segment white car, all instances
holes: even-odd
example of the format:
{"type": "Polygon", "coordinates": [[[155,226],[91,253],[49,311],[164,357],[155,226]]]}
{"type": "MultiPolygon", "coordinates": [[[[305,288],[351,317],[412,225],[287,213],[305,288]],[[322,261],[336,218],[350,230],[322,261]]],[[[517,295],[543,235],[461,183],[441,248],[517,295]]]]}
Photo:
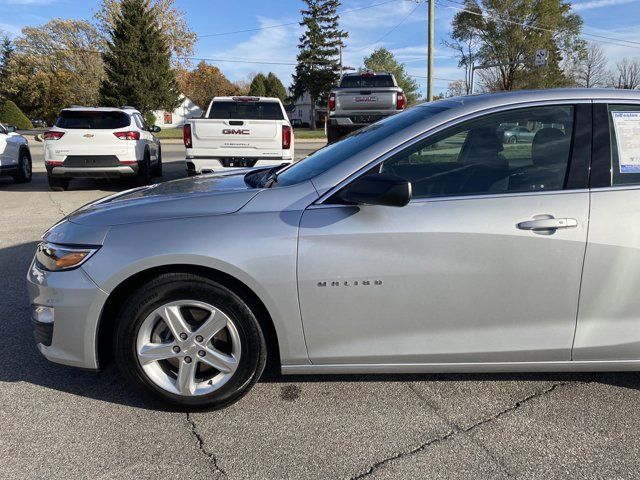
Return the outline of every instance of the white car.
{"type": "Polygon", "coordinates": [[[187,171],[189,175],[227,171],[240,168],[269,167],[292,163],[294,159],[294,144],[293,131],[281,101],[277,98],[237,96],[235,97],[216,97],[212,101],[203,119],[189,119],[184,126],[184,142],[186,150],[187,171]]]}
{"type": "Polygon", "coordinates": [[[134,177],[137,185],[149,185],[152,176],[162,176],[162,159],[160,142],[154,134],[161,130],[156,126],[148,126],[140,112],[131,107],[114,108],[72,107],[61,111],[53,127],[44,133],[44,156],[49,184],[52,190],[67,190],[71,178],[109,178],[134,177]]]}
{"type": "Polygon", "coordinates": [[[10,126],[6,127],[0,124],[0,176],[12,176],[17,183],[26,183],[31,181],[32,175],[32,161],[30,152],[28,142],[24,137],[14,132],[16,127],[10,126]]]}

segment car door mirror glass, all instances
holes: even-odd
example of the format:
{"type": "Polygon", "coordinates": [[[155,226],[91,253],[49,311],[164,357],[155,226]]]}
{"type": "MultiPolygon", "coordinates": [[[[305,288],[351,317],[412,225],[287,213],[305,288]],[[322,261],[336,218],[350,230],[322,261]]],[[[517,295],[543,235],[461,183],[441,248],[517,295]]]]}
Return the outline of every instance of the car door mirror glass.
{"type": "Polygon", "coordinates": [[[12,133],[16,132],[17,129],[16,126],[10,125],[6,127],[7,133],[12,133]]]}
{"type": "Polygon", "coordinates": [[[155,125],[154,125],[149,128],[149,131],[153,133],[157,133],[161,131],[161,128],[159,126],[155,125]]]}
{"type": "Polygon", "coordinates": [[[352,204],[361,204],[400,207],[407,205],[411,199],[411,183],[405,179],[394,175],[383,173],[372,173],[359,178],[340,191],[334,198],[341,203],[346,202],[352,204]]]}

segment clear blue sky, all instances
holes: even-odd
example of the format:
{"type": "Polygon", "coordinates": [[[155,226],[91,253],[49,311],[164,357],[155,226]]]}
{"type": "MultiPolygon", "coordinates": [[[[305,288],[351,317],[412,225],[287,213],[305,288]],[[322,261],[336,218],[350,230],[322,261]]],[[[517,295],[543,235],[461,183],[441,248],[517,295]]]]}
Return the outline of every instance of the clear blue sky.
{"type": "MultiPolygon", "coordinates": [[[[341,11],[358,10],[341,14],[341,26],[350,33],[344,55],[345,63],[357,67],[361,66],[363,57],[379,46],[385,46],[394,52],[404,62],[411,75],[426,76],[426,5],[407,0],[343,0],[341,11]],[[371,8],[360,8],[386,2],[371,8]]],[[[191,28],[200,35],[209,35],[276,25],[299,21],[302,4],[301,0],[176,0],[176,6],[185,11],[191,28]]],[[[300,28],[295,24],[242,33],[201,37],[196,46],[196,57],[271,62],[294,63],[300,28]]],[[[639,44],[616,45],[601,39],[601,45],[612,63],[625,56],[640,56],[640,0],[580,0],[573,3],[575,9],[583,16],[586,33],[618,38],[639,44]]],[[[17,36],[23,26],[37,26],[55,17],[91,19],[99,0],[0,0],[0,29],[17,36]]],[[[455,4],[445,0],[438,0],[436,7],[436,48],[435,76],[444,80],[436,80],[436,92],[446,88],[449,79],[463,78],[451,51],[442,45],[450,30],[450,21],[455,12],[455,4]]],[[[275,71],[288,86],[294,66],[289,65],[267,65],[256,63],[239,63],[214,61],[231,80],[243,79],[258,71],[275,71]]],[[[417,78],[423,88],[426,80],[417,78]]],[[[594,37],[584,37],[591,40],[599,40],[594,37]]]]}

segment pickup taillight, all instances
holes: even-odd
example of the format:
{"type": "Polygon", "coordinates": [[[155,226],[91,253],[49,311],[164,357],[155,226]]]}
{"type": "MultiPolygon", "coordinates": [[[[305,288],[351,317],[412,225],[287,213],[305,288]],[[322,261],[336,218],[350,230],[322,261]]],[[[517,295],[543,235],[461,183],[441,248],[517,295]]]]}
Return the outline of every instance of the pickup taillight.
{"type": "Polygon", "coordinates": [[[405,108],[406,104],[406,100],[405,96],[403,92],[399,92],[397,95],[397,110],[402,110],[405,108]]]}
{"type": "Polygon", "coordinates": [[[45,131],[43,135],[44,140],[58,140],[64,136],[64,132],[54,131],[45,131]]]}
{"type": "Polygon", "coordinates": [[[330,111],[335,111],[336,103],[336,97],[335,93],[331,93],[328,100],[328,106],[330,111]]]}
{"type": "Polygon", "coordinates": [[[186,148],[192,148],[192,140],[191,125],[187,123],[183,127],[183,141],[186,148]]]}
{"type": "Polygon", "coordinates": [[[291,127],[287,125],[283,125],[282,128],[282,150],[286,150],[290,149],[291,145],[292,134],[291,127]]]}

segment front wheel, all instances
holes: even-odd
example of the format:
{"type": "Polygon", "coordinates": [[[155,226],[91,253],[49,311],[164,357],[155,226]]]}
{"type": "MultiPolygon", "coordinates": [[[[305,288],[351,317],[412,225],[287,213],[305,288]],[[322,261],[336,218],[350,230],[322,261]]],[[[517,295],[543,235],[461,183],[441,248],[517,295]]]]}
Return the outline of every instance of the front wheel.
{"type": "Polygon", "coordinates": [[[509,138],[509,142],[507,143],[513,144],[517,144],[518,142],[518,141],[517,137],[513,136],[509,138]]]}
{"type": "Polygon", "coordinates": [[[175,406],[190,408],[222,408],[240,399],[260,377],[265,366],[266,350],[265,341],[256,318],[244,301],[225,287],[207,278],[190,274],[177,273],[161,275],[142,286],[126,301],[120,315],[115,337],[115,355],[119,368],[130,382],[143,388],[158,399],[175,406]]]}

